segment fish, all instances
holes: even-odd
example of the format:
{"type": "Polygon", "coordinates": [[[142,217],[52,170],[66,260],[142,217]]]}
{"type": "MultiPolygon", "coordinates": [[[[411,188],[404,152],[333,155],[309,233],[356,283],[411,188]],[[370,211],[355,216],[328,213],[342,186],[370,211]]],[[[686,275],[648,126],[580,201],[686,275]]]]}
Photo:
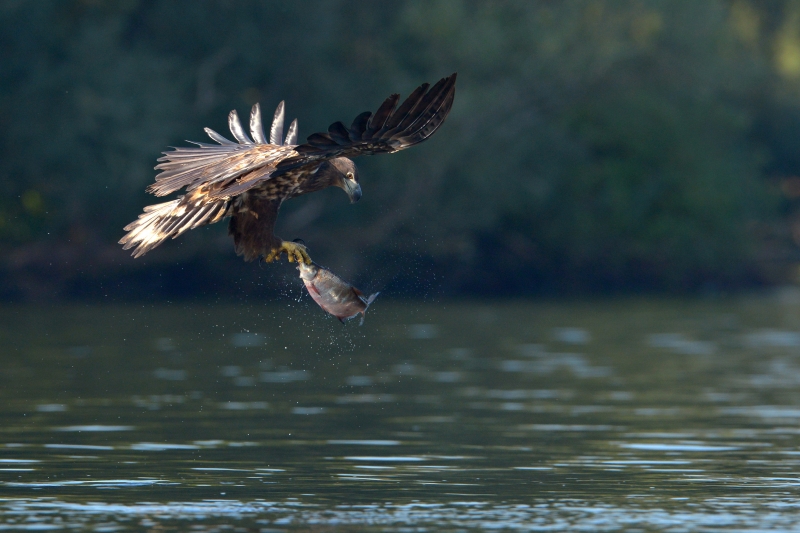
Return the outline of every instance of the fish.
{"type": "Polygon", "coordinates": [[[299,263],[297,267],[300,273],[300,277],[303,281],[312,299],[325,311],[334,316],[342,323],[361,314],[360,325],[363,325],[366,310],[379,294],[377,291],[366,299],[362,292],[340,278],[327,269],[315,263],[299,263]]]}

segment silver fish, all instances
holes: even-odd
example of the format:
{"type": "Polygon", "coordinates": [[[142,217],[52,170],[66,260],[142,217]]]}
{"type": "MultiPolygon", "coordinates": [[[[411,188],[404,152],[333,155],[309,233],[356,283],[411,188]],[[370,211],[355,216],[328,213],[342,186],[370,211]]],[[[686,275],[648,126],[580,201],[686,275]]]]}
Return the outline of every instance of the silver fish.
{"type": "Polygon", "coordinates": [[[358,314],[362,315],[360,323],[363,325],[366,310],[379,293],[374,293],[366,299],[362,292],[340,278],[327,269],[313,262],[309,264],[299,263],[297,268],[300,272],[300,277],[303,281],[309,293],[316,303],[325,311],[339,319],[342,323],[357,316],[358,314]]]}

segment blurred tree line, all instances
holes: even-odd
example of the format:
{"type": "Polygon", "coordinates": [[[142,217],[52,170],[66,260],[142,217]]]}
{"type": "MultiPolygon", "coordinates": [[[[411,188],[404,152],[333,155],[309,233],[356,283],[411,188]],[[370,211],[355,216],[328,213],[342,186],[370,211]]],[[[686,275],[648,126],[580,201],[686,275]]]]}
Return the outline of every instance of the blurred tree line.
{"type": "Polygon", "coordinates": [[[301,139],[338,119],[348,123],[362,110],[374,110],[389,93],[407,94],[419,84],[459,71],[456,102],[448,122],[428,142],[400,154],[359,159],[364,199],[351,207],[340,190],[323,191],[285,204],[277,234],[306,240],[315,259],[366,286],[394,286],[397,294],[429,293],[494,295],[633,290],[688,291],[792,281],[798,257],[794,238],[800,239],[800,3],[788,0],[618,0],[487,2],[449,0],[393,3],[335,0],[306,3],[279,2],[100,0],[30,2],[7,0],[0,5],[0,297],[8,299],[95,296],[212,295],[242,291],[266,294],[285,283],[286,267],[244,265],[235,255],[223,224],[191,232],[135,261],[117,246],[123,227],[156,199],[143,193],[160,152],[187,139],[204,141],[203,125],[224,132],[229,109],[244,113],[259,100],[267,115],[284,98],[290,118],[299,118],[301,139]]]}

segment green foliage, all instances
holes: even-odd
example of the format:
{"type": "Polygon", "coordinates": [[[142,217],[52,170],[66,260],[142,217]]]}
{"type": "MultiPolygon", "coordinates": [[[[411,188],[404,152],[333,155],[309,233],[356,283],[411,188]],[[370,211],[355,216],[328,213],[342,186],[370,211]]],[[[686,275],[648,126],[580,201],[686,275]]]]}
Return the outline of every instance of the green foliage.
{"type": "MultiPolygon", "coordinates": [[[[129,1],[111,4],[77,1],[0,4],[0,127],[0,246],[11,249],[46,238],[112,244],[151,199],[144,192],[159,152],[186,139],[203,140],[202,126],[224,131],[227,112],[236,107],[241,113],[258,100],[266,110],[286,98],[288,114],[299,117],[301,137],[375,107],[391,92],[409,93],[418,83],[460,72],[454,111],[439,133],[427,142],[401,154],[360,160],[364,199],[353,208],[335,190],[295,200],[285,205],[279,235],[305,238],[317,257],[368,276],[389,256],[398,264],[425,257],[445,273],[450,290],[542,289],[545,285],[689,288],[708,282],[740,284],[758,278],[760,241],[753,228],[776,219],[781,206],[770,193],[769,169],[793,172],[800,142],[763,119],[799,108],[800,92],[791,90],[793,33],[781,26],[782,1],[769,9],[744,1],[662,1],[400,2],[390,9],[383,3],[336,0],[307,3],[129,1]]],[[[229,251],[222,229],[193,231],[169,257],[183,262],[229,251]]]]}

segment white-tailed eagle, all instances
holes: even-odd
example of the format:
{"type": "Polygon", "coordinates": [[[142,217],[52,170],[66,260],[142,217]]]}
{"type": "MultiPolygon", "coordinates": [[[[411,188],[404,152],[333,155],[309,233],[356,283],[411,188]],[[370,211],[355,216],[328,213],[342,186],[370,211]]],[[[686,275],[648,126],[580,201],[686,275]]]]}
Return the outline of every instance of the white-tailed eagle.
{"type": "Polygon", "coordinates": [[[342,187],[353,203],[362,196],[357,169],[350,157],[396,152],[424,141],[434,133],[447,117],[454,100],[456,73],[430,87],[427,83],[420,85],[398,108],[399,94],[394,94],[387,98],[375,113],[365,112],[357,116],[349,129],[340,122],[332,123],[327,132],[311,134],[305,144],[297,145],[297,120],[292,122],[284,139],[284,101],[278,105],[268,137],[263,130],[259,104],[253,105],[250,117],[250,137],[245,131],[235,110],[229,114],[229,126],[236,143],[208,128],[204,130],[217,144],[192,142],[196,147],[180,147],[164,153],[155,168],[162,171],[147,191],[157,196],[164,196],[185,188],[185,193],[171,201],[146,207],[138,219],[124,228],[128,232],[119,242],[136,257],[143,255],[169,238],[175,238],[188,230],[230,217],[229,232],[234,238],[236,252],[248,261],[262,257],[269,263],[286,253],[290,261],[312,263],[303,244],[285,241],[272,234],[280,205],[287,199],[333,186],[342,187]]]}

